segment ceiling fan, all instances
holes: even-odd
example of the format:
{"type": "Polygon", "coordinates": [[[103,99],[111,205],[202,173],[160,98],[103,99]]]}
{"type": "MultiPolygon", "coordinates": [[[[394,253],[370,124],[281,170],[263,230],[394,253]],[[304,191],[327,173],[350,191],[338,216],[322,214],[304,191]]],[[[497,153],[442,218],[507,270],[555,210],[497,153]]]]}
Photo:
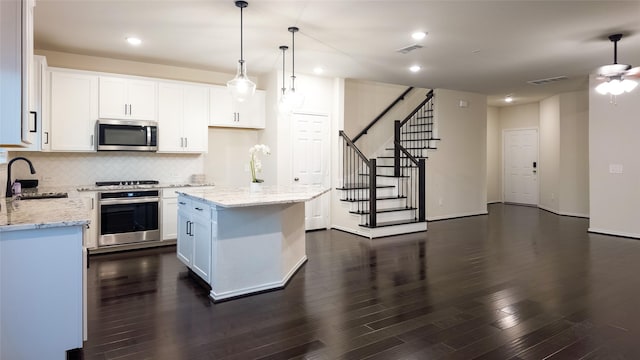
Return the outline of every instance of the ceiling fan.
{"type": "Polygon", "coordinates": [[[597,69],[597,78],[600,80],[605,81],[596,87],[596,91],[602,94],[620,95],[624,92],[630,92],[637,86],[637,82],[630,78],[640,78],[640,67],[631,68],[631,65],[623,64],[618,64],[617,59],[617,42],[624,36],[621,34],[613,34],[608,37],[610,41],[614,43],[614,60],[613,64],[602,66],[597,69]]]}

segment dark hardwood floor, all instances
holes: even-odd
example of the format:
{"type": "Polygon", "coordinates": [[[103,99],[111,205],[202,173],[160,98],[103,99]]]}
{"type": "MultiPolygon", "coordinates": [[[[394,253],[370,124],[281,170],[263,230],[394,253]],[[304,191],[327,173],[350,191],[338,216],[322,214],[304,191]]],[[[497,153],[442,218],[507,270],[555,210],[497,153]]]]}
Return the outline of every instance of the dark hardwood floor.
{"type": "Polygon", "coordinates": [[[497,204],[489,205],[489,215],[428,223],[428,232],[371,240],[337,231],[307,232],[308,261],[285,289],[215,304],[208,300],[208,293],[176,258],[174,247],[92,256],[89,272],[89,338],[79,356],[85,359],[470,359],[640,359],[640,241],[587,233],[587,219],[558,216],[535,208],[497,204]]]}

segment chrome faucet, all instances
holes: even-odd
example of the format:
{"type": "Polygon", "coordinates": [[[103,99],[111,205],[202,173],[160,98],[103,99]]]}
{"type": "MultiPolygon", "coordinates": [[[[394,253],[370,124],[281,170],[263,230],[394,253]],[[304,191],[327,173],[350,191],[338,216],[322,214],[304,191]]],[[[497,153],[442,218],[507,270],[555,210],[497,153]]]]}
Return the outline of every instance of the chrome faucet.
{"type": "Polygon", "coordinates": [[[31,161],[24,157],[16,157],[9,161],[9,162],[7,166],[7,172],[6,193],[6,197],[9,198],[12,196],[11,171],[12,165],[15,161],[19,160],[23,160],[27,162],[30,168],[31,175],[36,173],[36,171],[31,162],[31,161]]]}

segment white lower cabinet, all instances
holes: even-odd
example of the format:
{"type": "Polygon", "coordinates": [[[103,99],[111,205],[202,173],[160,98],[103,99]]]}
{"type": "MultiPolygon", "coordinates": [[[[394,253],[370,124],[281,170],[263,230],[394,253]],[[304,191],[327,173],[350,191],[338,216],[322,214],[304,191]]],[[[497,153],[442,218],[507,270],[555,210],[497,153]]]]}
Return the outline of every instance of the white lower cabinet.
{"type": "Polygon", "coordinates": [[[97,193],[91,192],[86,194],[87,207],[90,213],[90,222],[84,231],[84,238],[83,242],[85,248],[90,249],[96,249],[98,246],[98,242],[97,240],[99,232],[98,231],[98,216],[97,197],[97,193]]]}
{"type": "Polygon", "coordinates": [[[212,220],[212,210],[210,206],[202,202],[186,199],[183,197],[178,197],[178,215],[177,258],[181,261],[206,282],[209,283],[211,278],[212,220]]]}

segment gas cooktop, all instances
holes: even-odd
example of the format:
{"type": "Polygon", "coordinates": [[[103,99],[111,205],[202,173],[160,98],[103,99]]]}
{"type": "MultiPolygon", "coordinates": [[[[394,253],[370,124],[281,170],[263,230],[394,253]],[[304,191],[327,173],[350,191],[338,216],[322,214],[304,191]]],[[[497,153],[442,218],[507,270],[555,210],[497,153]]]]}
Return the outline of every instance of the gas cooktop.
{"type": "Polygon", "coordinates": [[[129,180],[127,181],[106,181],[96,182],[95,185],[98,186],[109,186],[130,185],[152,185],[159,184],[159,181],[155,180],[129,180]]]}

